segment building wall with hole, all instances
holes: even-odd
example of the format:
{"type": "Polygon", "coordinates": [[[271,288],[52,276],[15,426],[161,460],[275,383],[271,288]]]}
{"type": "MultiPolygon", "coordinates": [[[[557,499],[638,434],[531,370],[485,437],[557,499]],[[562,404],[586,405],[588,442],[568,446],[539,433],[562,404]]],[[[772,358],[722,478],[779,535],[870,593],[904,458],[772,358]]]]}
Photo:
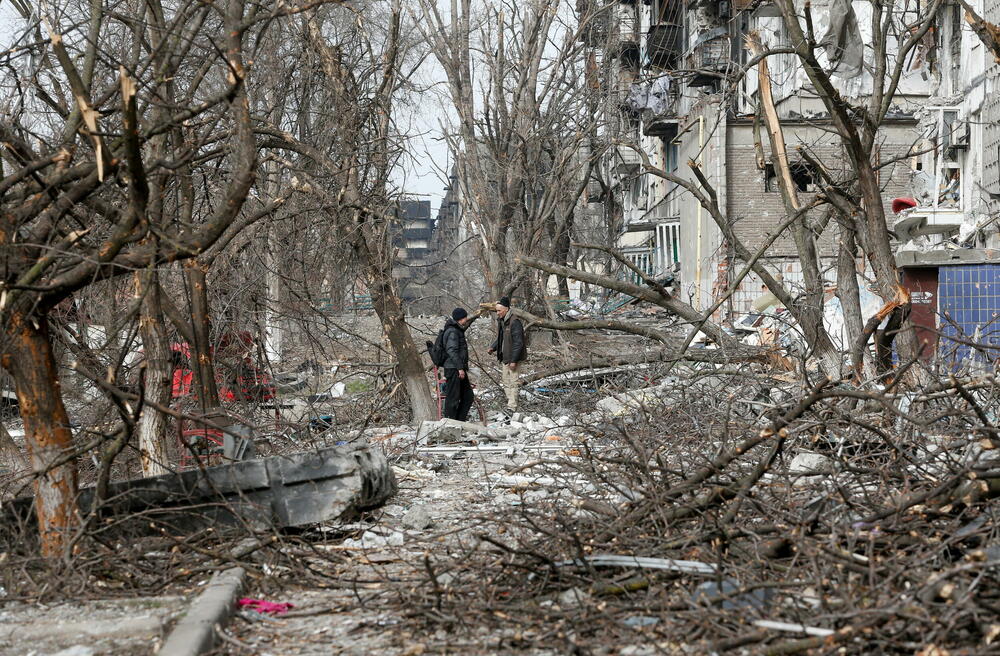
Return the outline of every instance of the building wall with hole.
{"type": "MultiPolygon", "coordinates": [[[[727,214],[737,234],[752,253],[789,217],[776,181],[772,176],[770,149],[765,132],[762,163],[755,146],[752,121],[732,121],[728,131],[726,162],[726,177],[728,192],[727,214]]],[[[850,180],[854,176],[844,154],[839,138],[813,122],[813,125],[785,125],[786,148],[801,204],[806,205],[814,200],[821,187],[818,173],[801,153],[806,152],[823,166],[835,180],[850,180]]],[[[883,205],[888,221],[892,224],[891,200],[896,197],[910,195],[913,172],[920,163],[907,156],[919,137],[915,122],[893,123],[880,133],[879,158],[887,163],[880,171],[883,205]]],[[[836,256],[839,230],[836,221],[830,221],[817,236],[821,256],[836,256]]],[[[768,256],[780,258],[797,255],[791,231],[786,230],[769,251],[768,256]]],[[[829,206],[822,206],[810,212],[810,220],[819,220],[829,206]]]]}

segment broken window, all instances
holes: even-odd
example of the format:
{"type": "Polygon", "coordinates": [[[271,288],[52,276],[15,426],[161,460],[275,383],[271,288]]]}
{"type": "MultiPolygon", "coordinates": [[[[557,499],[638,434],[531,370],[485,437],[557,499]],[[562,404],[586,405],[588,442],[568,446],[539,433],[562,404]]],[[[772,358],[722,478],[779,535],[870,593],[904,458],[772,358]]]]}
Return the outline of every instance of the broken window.
{"type": "Polygon", "coordinates": [[[917,196],[924,203],[929,202],[934,207],[944,207],[961,209],[963,205],[963,174],[969,142],[969,127],[967,121],[962,120],[958,108],[952,107],[933,108],[931,118],[936,122],[932,129],[934,134],[933,143],[935,147],[931,156],[933,162],[928,174],[924,179],[924,184],[930,187],[917,196]]]}
{"type": "MultiPolygon", "coordinates": [[[[792,181],[798,191],[808,193],[818,191],[818,178],[814,169],[808,164],[804,162],[793,162],[789,166],[792,181]]],[[[780,192],[780,184],[773,164],[768,162],[765,166],[765,192],[780,192]]]]}

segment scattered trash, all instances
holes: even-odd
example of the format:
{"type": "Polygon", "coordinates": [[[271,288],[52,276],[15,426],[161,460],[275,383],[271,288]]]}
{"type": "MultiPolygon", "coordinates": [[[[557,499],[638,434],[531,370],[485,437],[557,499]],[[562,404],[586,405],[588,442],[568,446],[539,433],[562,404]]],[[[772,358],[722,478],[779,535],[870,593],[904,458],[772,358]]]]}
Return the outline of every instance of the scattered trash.
{"type": "Polygon", "coordinates": [[[249,598],[244,597],[236,601],[239,608],[246,608],[264,614],[282,615],[295,606],[291,603],[279,602],[269,602],[261,599],[249,598]]]}
{"type": "Polygon", "coordinates": [[[332,414],[324,414],[322,415],[316,416],[309,419],[309,429],[314,432],[321,433],[333,427],[335,418],[332,414]]]}
{"type": "Polygon", "coordinates": [[[730,578],[724,578],[720,582],[708,581],[697,586],[692,596],[692,602],[713,604],[721,600],[720,607],[725,610],[748,608],[762,610],[769,606],[773,597],[773,592],[768,588],[760,588],[740,593],[741,587],[739,582],[730,578]]]}
{"type": "Polygon", "coordinates": [[[634,628],[639,628],[656,625],[660,622],[659,618],[655,617],[638,615],[640,616],[632,616],[625,619],[622,623],[627,626],[634,628]]]}
{"type": "Polygon", "coordinates": [[[713,565],[696,561],[680,560],[607,554],[597,554],[578,559],[557,562],[554,566],[571,566],[584,567],[588,565],[596,567],[633,567],[645,569],[657,569],[685,573],[705,575],[714,575],[717,571],[713,565]]]}

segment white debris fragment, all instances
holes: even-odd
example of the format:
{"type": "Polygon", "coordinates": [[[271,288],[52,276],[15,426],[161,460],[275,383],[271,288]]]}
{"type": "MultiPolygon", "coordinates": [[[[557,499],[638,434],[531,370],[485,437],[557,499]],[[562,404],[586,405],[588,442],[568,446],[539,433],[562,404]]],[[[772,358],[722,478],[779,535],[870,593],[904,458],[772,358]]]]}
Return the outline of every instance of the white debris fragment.
{"type": "Polygon", "coordinates": [[[372,531],[367,531],[361,535],[359,539],[349,538],[343,542],[343,546],[349,548],[371,549],[373,548],[402,546],[404,542],[404,536],[402,532],[394,531],[388,535],[380,535],[372,531]]]}
{"type": "Polygon", "coordinates": [[[421,504],[416,504],[410,508],[403,517],[401,522],[404,527],[413,530],[424,530],[432,526],[434,521],[427,507],[421,504]]]}
{"type": "Polygon", "coordinates": [[[808,452],[801,452],[794,457],[789,466],[789,474],[796,476],[813,476],[831,473],[834,469],[833,462],[830,458],[816,453],[808,452]]]}
{"type": "Polygon", "coordinates": [[[579,607],[591,600],[591,596],[585,591],[579,588],[574,587],[564,591],[558,596],[558,603],[561,608],[566,609],[579,607]]]}
{"type": "Polygon", "coordinates": [[[518,431],[513,427],[495,426],[487,426],[450,419],[441,419],[434,421],[423,421],[417,431],[417,441],[421,443],[430,444],[441,442],[458,442],[471,439],[493,441],[497,441],[508,438],[518,431]]]}

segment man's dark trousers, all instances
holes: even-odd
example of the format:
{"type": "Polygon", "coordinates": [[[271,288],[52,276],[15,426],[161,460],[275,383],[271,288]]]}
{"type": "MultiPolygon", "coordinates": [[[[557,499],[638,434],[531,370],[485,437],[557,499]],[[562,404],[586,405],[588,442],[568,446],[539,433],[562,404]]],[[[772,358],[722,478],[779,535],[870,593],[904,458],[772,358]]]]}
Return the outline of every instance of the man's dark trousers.
{"type": "Polygon", "coordinates": [[[443,417],[464,421],[468,421],[468,415],[474,399],[473,390],[467,374],[464,379],[459,376],[459,369],[446,369],[444,371],[446,379],[446,394],[443,412],[443,417]]]}

